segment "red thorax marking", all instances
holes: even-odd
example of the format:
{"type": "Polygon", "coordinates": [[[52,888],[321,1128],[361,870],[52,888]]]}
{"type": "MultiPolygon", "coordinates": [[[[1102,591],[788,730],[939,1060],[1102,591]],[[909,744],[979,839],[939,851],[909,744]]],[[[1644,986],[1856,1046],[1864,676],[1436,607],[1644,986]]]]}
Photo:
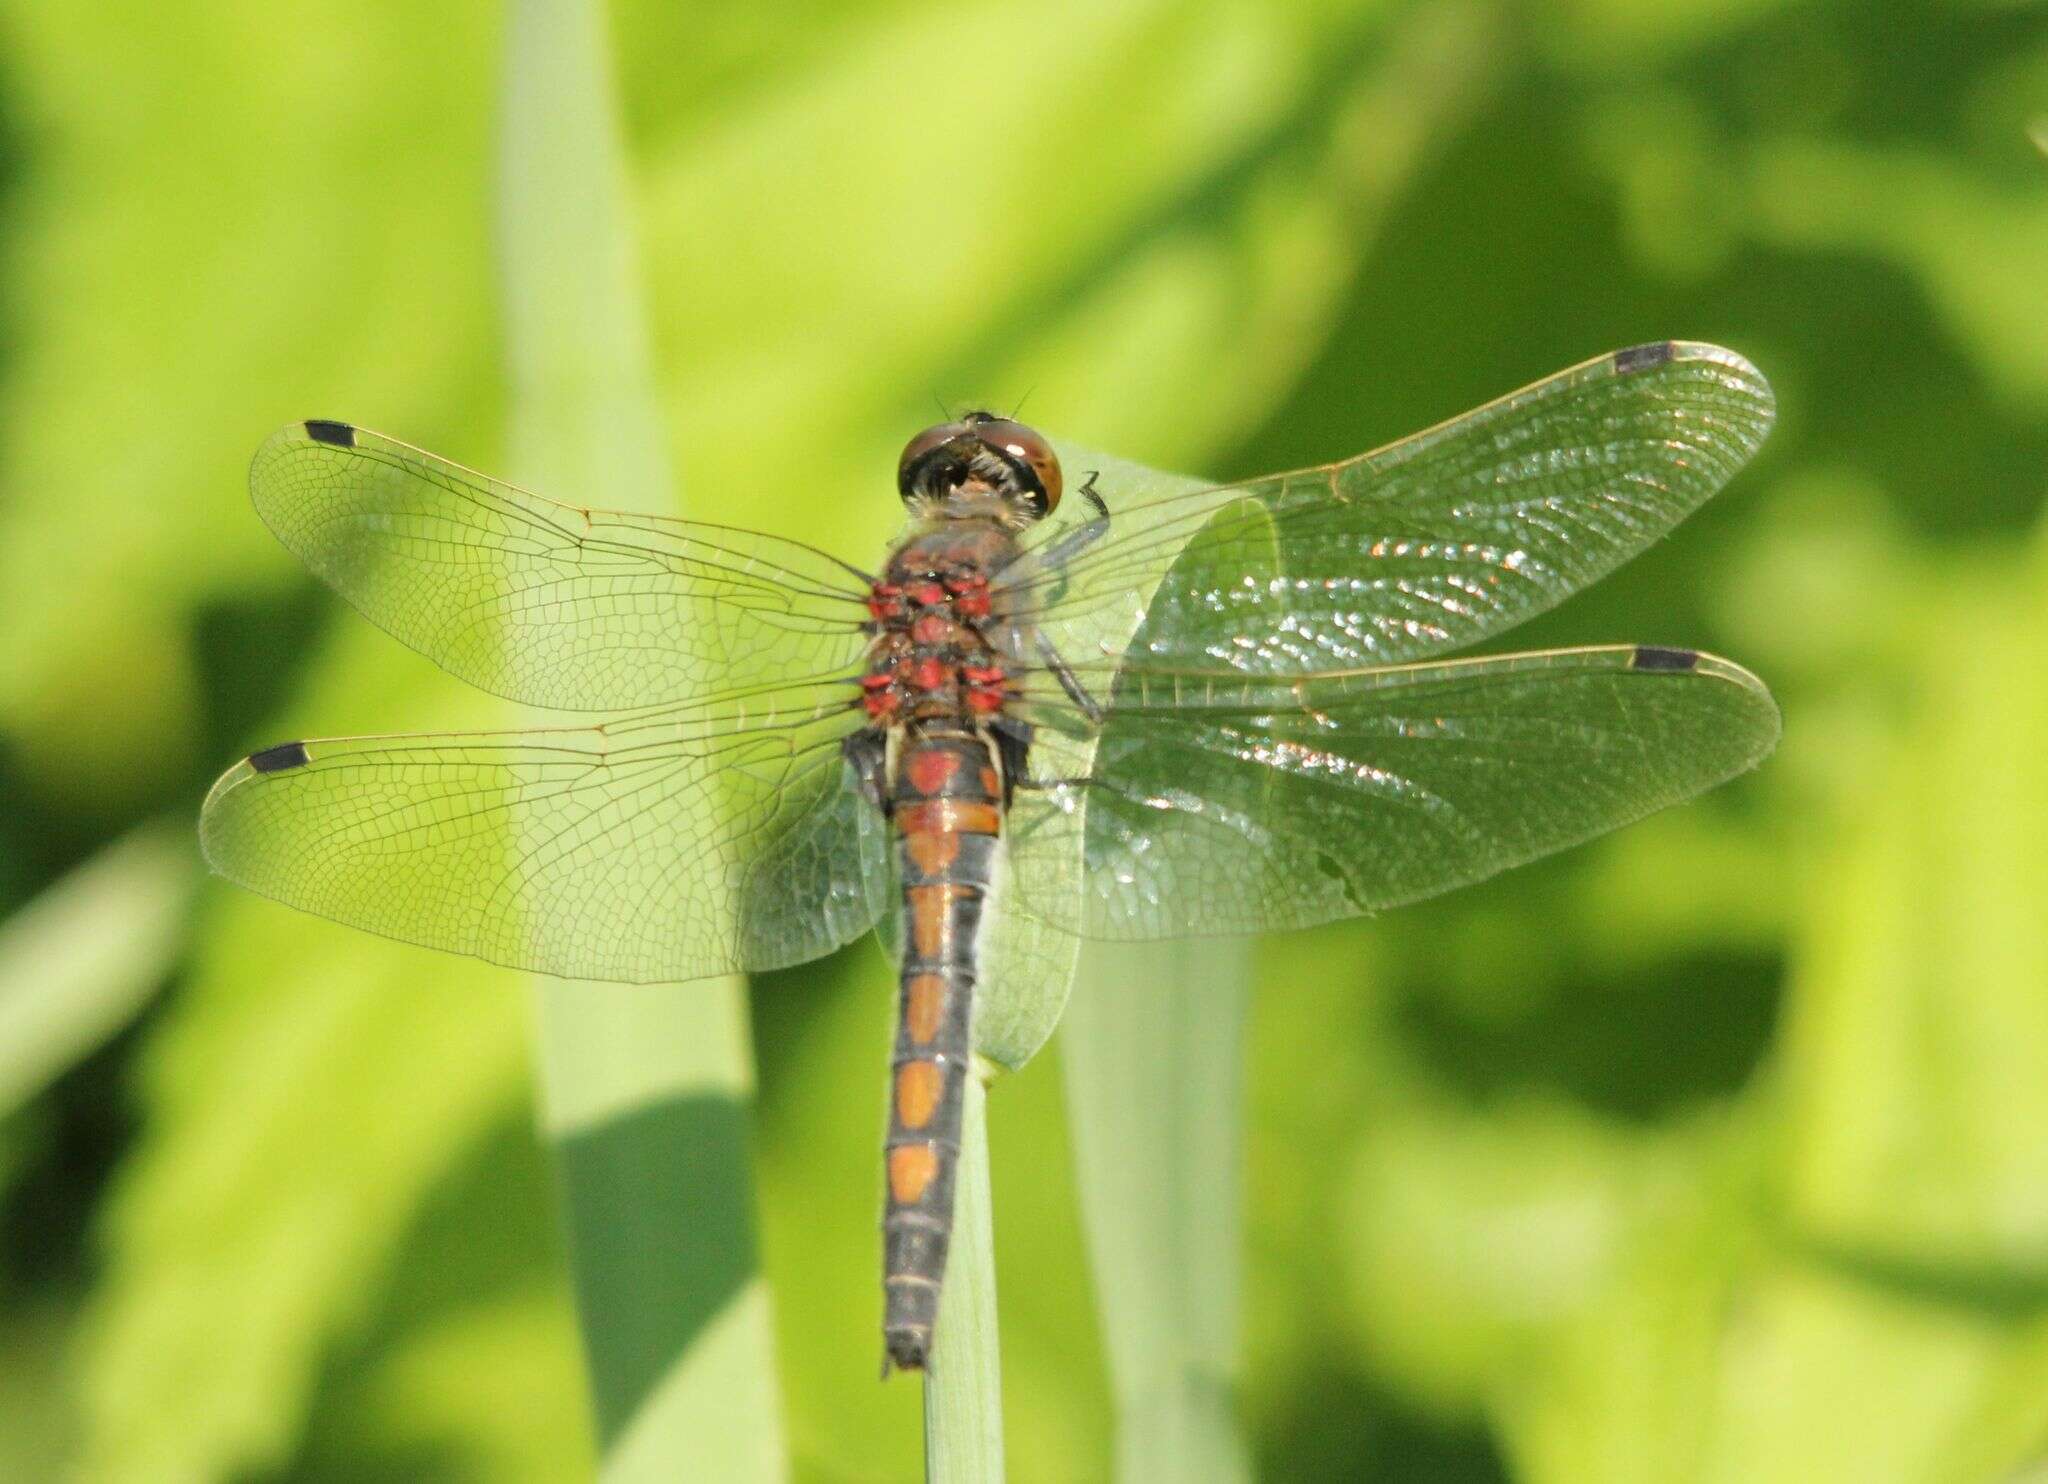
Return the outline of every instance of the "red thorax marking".
{"type": "Polygon", "coordinates": [[[878,583],[871,590],[867,605],[872,616],[879,621],[901,616],[902,611],[901,588],[894,584],[878,583]]]}
{"type": "Polygon", "coordinates": [[[960,672],[967,689],[967,701],[970,707],[981,712],[998,712],[1005,703],[1004,671],[998,667],[964,666],[960,672]]]}

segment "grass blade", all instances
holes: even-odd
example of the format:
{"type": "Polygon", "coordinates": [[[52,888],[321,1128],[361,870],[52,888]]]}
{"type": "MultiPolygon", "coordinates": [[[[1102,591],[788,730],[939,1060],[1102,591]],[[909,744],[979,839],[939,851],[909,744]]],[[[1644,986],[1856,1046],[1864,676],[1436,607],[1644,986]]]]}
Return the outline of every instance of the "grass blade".
{"type": "Polygon", "coordinates": [[[1118,1480],[1235,1481],[1250,1479],[1249,1457],[1233,1407],[1239,1340],[1243,1034],[1249,998],[1251,943],[1229,940],[1163,944],[1089,944],[1082,952],[1062,1042],[1077,1181],[1117,1411],[1118,1480]]]}
{"type": "Polygon", "coordinates": [[[0,1116],[13,1112],[129,1022],[162,983],[183,943],[187,908],[202,873],[182,824],[142,826],[79,866],[0,925],[0,1116]]]}
{"type": "Polygon", "coordinates": [[[986,1127],[986,1089],[979,1075],[966,1079],[954,1229],[935,1347],[925,1382],[926,1477],[935,1484],[1000,1484],[1004,1476],[998,1313],[994,1265],[992,1203],[986,1127]]]}
{"type": "MultiPolygon", "coordinates": [[[[547,982],[538,987],[544,1124],[558,1160],[605,1479],[780,1478],[785,1469],[767,1301],[755,1254],[746,1150],[752,1089],[742,980],[635,989],[547,982]]],[[[674,489],[654,387],[601,10],[590,0],[521,0],[511,8],[504,89],[501,230],[508,342],[513,384],[515,466],[521,479],[569,497],[674,510],[674,489]]]]}

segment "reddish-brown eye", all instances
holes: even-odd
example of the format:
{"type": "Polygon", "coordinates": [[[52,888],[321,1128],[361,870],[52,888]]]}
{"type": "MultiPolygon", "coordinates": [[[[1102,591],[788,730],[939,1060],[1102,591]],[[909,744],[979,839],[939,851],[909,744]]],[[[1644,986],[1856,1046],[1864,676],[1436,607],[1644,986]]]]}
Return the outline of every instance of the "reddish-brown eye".
{"type": "Polygon", "coordinates": [[[969,431],[965,423],[955,421],[929,427],[912,438],[905,447],[899,461],[899,493],[909,495],[917,466],[932,452],[969,431]]]}
{"type": "Polygon", "coordinates": [[[1057,506],[1062,492],[1063,478],[1058,460],[1047,440],[1034,429],[1013,420],[1002,418],[989,418],[975,423],[974,432],[985,445],[1000,450],[1028,466],[1038,481],[1044,496],[1041,516],[1050,514],[1057,506]]]}

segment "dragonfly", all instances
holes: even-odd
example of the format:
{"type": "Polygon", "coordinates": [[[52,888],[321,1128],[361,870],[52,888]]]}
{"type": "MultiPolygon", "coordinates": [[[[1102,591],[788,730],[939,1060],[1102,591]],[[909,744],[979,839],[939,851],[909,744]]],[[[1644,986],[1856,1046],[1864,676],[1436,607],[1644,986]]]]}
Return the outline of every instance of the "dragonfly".
{"type": "Polygon", "coordinates": [[[1555,605],[1669,533],[1751,457],[1774,416],[1768,383],[1741,355],[1707,344],[1665,341],[1605,354],[1397,443],[1335,463],[1226,484],[1123,490],[1090,474],[1064,502],[1065,466],[1051,441],[1014,419],[976,411],[917,433],[896,470],[908,526],[872,572],[802,542],[736,527],[562,505],[349,423],[307,420],[271,436],[251,465],[255,508],[283,543],[370,620],[477,688],[535,706],[582,714],[553,729],[294,740],[255,751],[220,777],[202,809],[202,847],[218,873],[283,903],[398,939],[575,980],[672,981],[782,968],[824,955],[879,928],[901,966],[884,1164],[884,1367],[924,1368],[933,1351],[989,923],[1010,912],[1067,937],[1137,940],[1289,929],[1374,913],[1486,878],[1683,801],[1757,764],[1776,742],[1780,717],[1764,684],[1737,664],[1689,648],[1627,643],[1475,658],[1450,656],[1555,605]]]}

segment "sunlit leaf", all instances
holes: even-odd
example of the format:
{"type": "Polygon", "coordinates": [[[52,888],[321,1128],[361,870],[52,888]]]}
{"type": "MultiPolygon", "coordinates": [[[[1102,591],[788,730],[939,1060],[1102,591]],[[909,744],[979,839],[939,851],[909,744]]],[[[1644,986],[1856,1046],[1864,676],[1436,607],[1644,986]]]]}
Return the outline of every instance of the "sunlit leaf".
{"type": "Polygon", "coordinates": [[[86,1466],[104,1478],[195,1477],[279,1464],[288,1457],[326,1346],[367,1304],[419,1198],[516,1091],[522,1071],[526,1007],[501,976],[469,964],[423,959],[416,949],[344,940],[344,929],[310,926],[263,903],[219,902],[220,923],[176,1021],[154,1047],[144,1101],[153,1130],[132,1161],[107,1218],[108,1271],[98,1291],[85,1358],[86,1466]]]}
{"type": "MultiPolygon", "coordinates": [[[[751,1073],[742,982],[732,980],[629,988],[546,980],[537,985],[543,1116],[557,1159],[605,1479],[621,1484],[694,1472],[731,1480],[779,1478],[786,1470],[765,1290],[756,1267],[747,1161],[751,1073]]],[[[614,489],[634,508],[668,508],[675,499],[654,392],[635,235],[612,93],[606,16],[594,0],[523,0],[513,8],[506,64],[500,219],[517,462],[537,484],[614,489]]]]}
{"type": "Polygon", "coordinates": [[[1091,1256],[1090,1264],[1118,1408],[1117,1478],[1132,1482],[1159,1475],[1190,1481],[1249,1479],[1250,1466],[1233,1395],[1240,1365],[1242,1073],[1252,945],[1239,942],[1090,946],[1084,953],[1062,1043],[1080,1197],[1091,1256]]]}
{"type": "Polygon", "coordinates": [[[1787,1049],[1793,1207],[1806,1234],[1843,1258],[1891,1271],[1894,1277],[2024,1307],[2048,1305],[2048,1151],[2035,1133],[2048,1119],[2048,922],[2048,844],[2036,824],[2048,814],[2048,671],[2025,657],[2048,653],[2048,567],[2038,546],[2031,559],[1968,566],[1945,587],[1918,628],[1909,727],[1843,811],[1850,824],[1816,876],[1815,897],[1800,956],[1787,1049]],[[1986,607],[1992,591],[2014,600],[1986,607]],[[1967,625],[1968,643],[1950,642],[1967,625]]]}
{"type": "Polygon", "coordinates": [[[182,822],[149,826],[112,846],[46,890],[36,901],[0,924],[0,1109],[14,1110],[125,1024],[164,980],[182,940],[183,921],[200,872],[182,822]]]}
{"type": "Polygon", "coordinates": [[[491,304],[477,267],[488,244],[483,175],[495,22],[481,9],[424,29],[402,8],[367,9],[342,26],[279,22],[255,45],[249,14],[233,6],[193,13],[165,46],[146,7],[10,7],[10,94],[53,153],[21,189],[10,247],[13,352],[0,410],[9,428],[11,498],[0,504],[0,720],[18,742],[25,766],[67,797],[116,789],[129,798],[190,768],[200,733],[192,649],[178,641],[192,607],[227,589],[275,591],[298,579],[288,558],[248,516],[241,473],[263,432],[292,418],[339,412],[428,434],[477,415],[491,304]]]}

